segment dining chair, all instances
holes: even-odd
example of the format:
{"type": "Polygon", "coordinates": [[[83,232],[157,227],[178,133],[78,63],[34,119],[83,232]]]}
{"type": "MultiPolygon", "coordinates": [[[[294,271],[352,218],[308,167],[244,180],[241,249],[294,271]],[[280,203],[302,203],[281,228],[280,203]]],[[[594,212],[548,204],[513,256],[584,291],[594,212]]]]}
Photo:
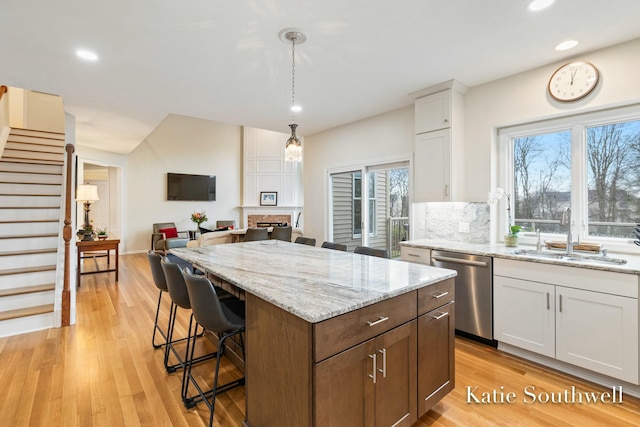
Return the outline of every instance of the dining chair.
{"type": "Polygon", "coordinates": [[[270,239],[291,242],[292,228],[291,226],[274,226],[270,235],[270,239]]]}
{"type": "Polygon", "coordinates": [[[316,244],[316,239],[302,236],[298,237],[297,237],[294,243],[303,244],[311,246],[315,246],[316,244]]]}
{"type": "Polygon", "coordinates": [[[384,258],[389,258],[389,254],[387,250],[385,249],[381,249],[364,246],[357,246],[354,251],[354,253],[359,254],[377,257],[384,258]]]}
{"type": "Polygon", "coordinates": [[[326,241],[322,243],[321,247],[324,248],[338,250],[343,251],[347,251],[347,245],[344,244],[331,242],[326,241]]]}
{"type": "Polygon", "coordinates": [[[254,241],[266,240],[269,238],[268,233],[268,228],[247,228],[243,241],[245,242],[254,241]]]}
{"type": "MultiPolygon", "coordinates": [[[[193,315],[198,325],[218,336],[213,386],[211,390],[205,392],[191,372],[192,363],[188,363],[185,372],[186,384],[192,383],[198,392],[202,401],[206,402],[210,412],[209,426],[213,425],[216,396],[235,387],[244,385],[245,381],[244,376],[218,386],[218,380],[221,358],[224,353],[227,339],[238,335],[243,359],[245,355],[242,334],[245,330],[245,307],[244,302],[237,298],[231,298],[219,299],[214,287],[208,278],[192,274],[189,269],[185,268],[182,273],[187,287],[193,315]],[[207,397],[211,395],[211,402],[207,397]]],[[[190,359],[192,359],[198,336],[193,336],[190,359]]]]}

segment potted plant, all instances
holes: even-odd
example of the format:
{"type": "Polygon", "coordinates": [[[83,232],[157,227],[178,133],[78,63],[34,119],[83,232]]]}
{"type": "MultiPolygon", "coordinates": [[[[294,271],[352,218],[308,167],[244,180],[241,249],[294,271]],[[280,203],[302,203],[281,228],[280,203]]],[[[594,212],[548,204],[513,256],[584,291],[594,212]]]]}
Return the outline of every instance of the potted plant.
{"type": "Polygon", "coordinates": [[[97,231],[97,236],[99,240],[103,240],[107,239],[108,235],[106,228],[100,229],[100,227],[97,231]]]}
{"type": "Polygon", "coordinates": [[[514,247],[518,246],[518,234],[522,229],[523,228],[519,225],[511,225],[509,228],[509,232],[504,237],[505,242],[505,246],[510,247],[514,247]]]}
{"type": "Polygon", "coordinates": [[[505,246],[510,247],[514,247],[518,246],[518,233],[522,230],[522,226],[513,224],[514,222],[511,213],[511,206],[510,197],[509,193],[505,192],[504,189],[498,187],[495,191],[489,193],[488,204],[494,204],[500,200],[504,197],[506,198],[507,221],[508,225],[507,232],[504,237],[505,246]]]}

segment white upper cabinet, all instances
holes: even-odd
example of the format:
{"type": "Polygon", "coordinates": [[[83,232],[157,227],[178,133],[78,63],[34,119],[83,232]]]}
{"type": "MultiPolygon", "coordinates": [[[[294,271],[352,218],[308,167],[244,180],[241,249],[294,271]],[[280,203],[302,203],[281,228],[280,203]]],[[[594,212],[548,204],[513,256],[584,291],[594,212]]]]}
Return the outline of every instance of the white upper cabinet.
{"type": "Polygon", "coordinates": [[[445,90],[425,97],[419,98],[415,101],[415,133],[419,134],[447,128],[451,127],[451,119],[450,100],[451,96],[449,90],[445,90]]]}
{"type": "Polygon", "coordinates": [[[464,94],[468,89],[455,81],[451,81],[422,92],[427,94],[415,100],[415,129],[416,135],[414,153],[414,171],[413,176],[414,202],[462,201],[464,197],[463,191],[464,177],[464,94]]]}

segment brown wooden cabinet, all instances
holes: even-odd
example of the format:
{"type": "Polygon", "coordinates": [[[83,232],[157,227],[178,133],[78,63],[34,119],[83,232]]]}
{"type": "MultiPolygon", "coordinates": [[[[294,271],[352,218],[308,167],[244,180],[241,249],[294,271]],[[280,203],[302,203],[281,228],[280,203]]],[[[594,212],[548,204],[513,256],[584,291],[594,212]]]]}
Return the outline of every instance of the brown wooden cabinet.
{"type": "Polygon", "coordinates": [[[436,403],[455,388],[455,361],[454,357],[455,337],[454,301],[418,317],[418,356],[418,412],[419,416],[427,412],[436,403]]]}
{"type": "Polygon", "coordinates": [[[247,293],[247,338],[246,342],[247,412],[246,427],[316,426],[410,426],[426,411],[453,388],[453,278],[413,291],[316,323],[310,323],[251,294],[247,293]],[[442,316],[443,309],[450,313],[442,316]]]}
{"type": "Polygon", "coordinates": [[[417,340],[418,350],[417,368],[418,372],[418,416],[421,416],[455,387],[455,316],[454,303],[455,279],[448,279],[418,290],[418,320],[417,340]]]}
{"type": "Polygon", "coordinates": [[[417,419],[416,398],[416,344],[417,324],[414,320],[318,363],[315,367],[315,423],[316,427],[342,425],[365,426],[409,426],[417,419]]]}

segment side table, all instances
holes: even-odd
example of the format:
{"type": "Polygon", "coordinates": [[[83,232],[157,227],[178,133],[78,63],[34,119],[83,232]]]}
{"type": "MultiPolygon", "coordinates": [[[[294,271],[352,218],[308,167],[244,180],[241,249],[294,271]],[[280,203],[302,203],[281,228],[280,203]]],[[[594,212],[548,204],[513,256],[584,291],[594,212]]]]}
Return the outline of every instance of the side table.
{"type": "Polygon", "coordinates": [[[119,239],[104,239],[106,240],[82,241],[76,241],[77,253],[77,287],[80,287],[82,275],[102,273],[115,272],[115,280],[118,281],[119,253],[119,239]],[[103,251],[107,250],[107,266],[110,266],[110,251],[115,250],[115,267],[106,269],[87,272],[82,272],[82,258],[88,258],[81,255],[86,252],[103,251]]]}

